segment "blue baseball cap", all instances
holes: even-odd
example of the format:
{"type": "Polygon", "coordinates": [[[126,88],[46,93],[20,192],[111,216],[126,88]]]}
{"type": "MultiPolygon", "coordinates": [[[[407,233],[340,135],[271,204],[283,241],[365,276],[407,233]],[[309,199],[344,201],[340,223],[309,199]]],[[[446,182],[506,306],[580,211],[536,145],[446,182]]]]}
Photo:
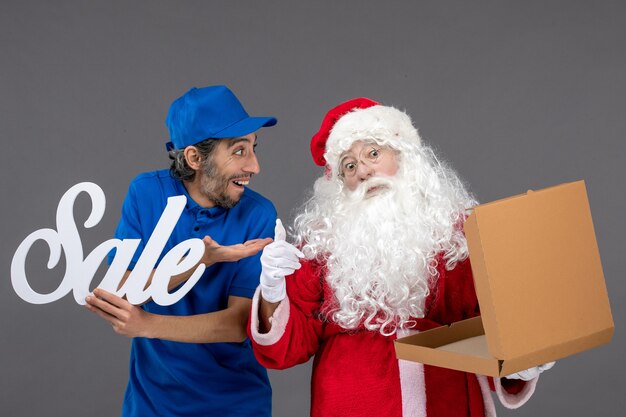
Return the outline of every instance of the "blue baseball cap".
{"type": "Polygon", "coordinates": [[[166,118],[166,124],[169,130],[171,142],[165,145],[169,151],[173,148],[181,149],[208,139],[214,139],[240,137],[256,131],[262,127],[268,127],[277,124],[277,119],[273,117],[250,117],[240,102],[231,90],[224,85],[201,88],[193,88],[172,103],[166,118]]]}

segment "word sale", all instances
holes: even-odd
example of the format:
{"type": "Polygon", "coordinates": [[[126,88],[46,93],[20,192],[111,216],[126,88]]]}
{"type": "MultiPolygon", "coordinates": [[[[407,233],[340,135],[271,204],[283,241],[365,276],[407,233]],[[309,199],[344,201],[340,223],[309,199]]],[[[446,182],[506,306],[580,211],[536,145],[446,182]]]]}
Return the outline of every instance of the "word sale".
{"type": "Polygon", "coordinates": [[[186,196],[175,196],[168,199],[167,205],[134,268],[123,285],[118,289],[141,239],[111,239],[102,243],[84,258],[82,244],[73,215],[74,202],[80,193],[87,193],[92,201],[92,210],[83,226],[90,229],[99,223],[105,211],[106,200],[103,190],[95,183],[83,182],[72,187],[61,197],[56,214],[56,230],[48,228],[37,230],[25,238],[17,249],[13,257],[11,267],[11,279],[14,290],[25,301],[35,304],[43,304],[55,301],[72,291],[77,303],[84,304],[96,270],[110,251],[116,248],[116,254],[104,277],[98,286],[121,297],[125,296],[132,304],[141,304],[150,299],[161,305],[171,305],[188,293],[201,277],[205,269],[205,265],[199,264],[189,279],[175,292],[169,293],[167,288],[171,277],[189,270],[199,262],[204,252],[204,244],[201,239],[189,239],[178,244],[165,255],[155,270],[155,266],[186,204],[186,196]],[[66,271],[60,284],[52,293],[42,294],[35,291],[29,284],[25,269],[26,258],[33,244],[39,240],[44,241],[49,246],[50,254],[47,264],[48,269],[53,269],[59,262],[62,252],[66,260],[66,271]],[[151,285],[146,286],[153,271],[151,285]]]}

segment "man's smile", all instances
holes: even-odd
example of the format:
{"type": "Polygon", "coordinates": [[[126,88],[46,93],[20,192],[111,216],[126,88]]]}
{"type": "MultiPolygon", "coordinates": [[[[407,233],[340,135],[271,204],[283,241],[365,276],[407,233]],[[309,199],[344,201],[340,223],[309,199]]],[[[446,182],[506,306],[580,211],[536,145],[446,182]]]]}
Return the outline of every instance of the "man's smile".
{"type": "Polygon", "coordinates": [[[242,187],[247,186],[250,182],[250,177],[244,177],[246,178],[241,178],[235,179],[231,181],[234,185],[238,187],[242,187]]]}

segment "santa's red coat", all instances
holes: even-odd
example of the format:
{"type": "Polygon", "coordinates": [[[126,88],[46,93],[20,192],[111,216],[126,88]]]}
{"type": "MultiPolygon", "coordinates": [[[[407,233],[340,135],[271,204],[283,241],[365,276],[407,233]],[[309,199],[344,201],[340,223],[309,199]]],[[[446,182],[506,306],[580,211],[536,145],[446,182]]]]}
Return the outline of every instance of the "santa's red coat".
{"type": "MultiPolygon", "coordinates": [[[[324,278],[324,268],[313,262],[304,262],[301,269],[287,279],[287,298],[282,301],[271,319],[272,327],[269,333],[261,334],[258,330],[258,312],[259,292],[254,296],[249,332],[256,358],[267,368],[284,369],[307,361],[314,356],[312,383],[311,417],[342,416],[351,417],[370,416],[471,417],[496,416],[490,390],[495,389],[502,403],[509,408],[519,407],[532,395],[537,380],[527,382],[502,379],[496,381],[472,374],[404,361],[396,358],[393,341],[397,335],[386,337],[375,331],[361,329],[348,331],[322,316],[323,306],[336,301],[324,278]]],[[[402,332],[399,336],[476,316],[479,312],[469,261],[464,261],[448,272],[441,262],[437,284],[426,301],[427,312],[425,318],[418,319],[414,330],[402,332]]]]}

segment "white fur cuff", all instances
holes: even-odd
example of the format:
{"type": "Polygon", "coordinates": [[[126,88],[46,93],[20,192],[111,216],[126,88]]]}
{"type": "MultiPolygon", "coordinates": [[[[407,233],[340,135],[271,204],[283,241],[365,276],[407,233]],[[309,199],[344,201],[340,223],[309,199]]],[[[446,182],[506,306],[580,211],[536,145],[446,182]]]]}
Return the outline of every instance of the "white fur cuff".
{"type": "Polygon", "coordinates": [[[289,319],[290,307],[289,299],[287,296],[282,300],[273,314],[269,319],[271,326],[269,333],[259,333],[259,303],[261,295],[259,286],[255,292],[252,302],[251,321],[250,319],[251,333],[252,337],[257,344],[266,346],[275,344],[281,339],[284,334],[289,319]]]}
{"type": "Polygon", "coordinates": [[[500,379],[495,379],[495,386],[497,395],[500,401],[503,406],[510,409],[514,409],[518,408],[527,402],[534,392],[536,387],[537,382],[539,377],[537,377],[528,381],[527,381],[522,391],[517,394],[510,394],[502,387],[500,379]]]}

